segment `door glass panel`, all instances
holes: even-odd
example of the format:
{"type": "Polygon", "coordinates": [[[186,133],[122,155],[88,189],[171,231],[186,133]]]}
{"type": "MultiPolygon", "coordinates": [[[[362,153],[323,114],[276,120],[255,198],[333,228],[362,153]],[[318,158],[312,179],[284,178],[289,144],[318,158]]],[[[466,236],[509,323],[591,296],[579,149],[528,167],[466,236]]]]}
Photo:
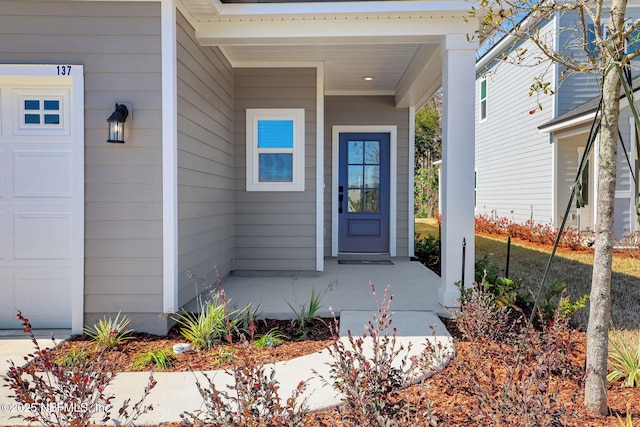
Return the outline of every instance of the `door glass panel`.
{"type": "Polygon", "coordinates": [[[361,188],[363,185],[363,167],[360,165],[349,165],[348,168],[348,188],[361,188]]]}
{"type": "Polygon", "coordinates": [[[380,166],[364,166],[364,172],[365,176],[364,177],[365,187],[370,188],[378,188],[380,185],[380,166]]]}
{"type": "Polygon", "coordinates": [[[348,194],[348,212],[362,212],[362,189],[349,189],[348,194]]]}
{"type": "Polygon", "coordinates": [[[365,159],[364,163],[369,164],[380,164],[380,141],[366,141],[365,146],[365,159]]]}
{"type": "Polygon", "coordinates": [[[364,197],[365,195],[364,204],[364,212],[378,212],[380,207],[379,198],[379,190],[377,189],[371,190],[373,189],[369,189],[364,191],[364,197]]]}
{"type": "Polygon", "coordinates": [[[348,164],[363,164],[364,141],[348,141],[348,164]]]}

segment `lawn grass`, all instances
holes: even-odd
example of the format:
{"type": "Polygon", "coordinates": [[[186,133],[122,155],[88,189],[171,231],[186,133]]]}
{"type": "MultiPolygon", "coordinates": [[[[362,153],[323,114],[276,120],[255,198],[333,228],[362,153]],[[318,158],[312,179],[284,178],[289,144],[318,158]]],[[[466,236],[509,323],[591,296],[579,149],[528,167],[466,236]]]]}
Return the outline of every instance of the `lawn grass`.
{"type": "MultiPolygon", "coordinates": [[[[617,329],[640,329],[640,259],[614,257],[611,286],[612,306],[612,326],[617,329]]],[[[552,262],[548,279],[567,284],[567,292],[574,300],[590,292],[593,258],[593,254],[573,252],[557,253],[552,262]]],[[[509,277],[521,281],[523,289],[537,290],[540,284],[551,251],[512,244],[511,249],[509,277]]],[[[476,236],[476,260],[487,254],[490,261],[498,264],[504,273],[507,249],[506,239],[498,239],[476,236]]],[[[417,235],[438,234],[437,224],[432,220],[415,218],[415,230],[417,235]]],[[[588,308],[579,311],[574,318],[576,324],[586,327],[588,312],[588,308]]]]}

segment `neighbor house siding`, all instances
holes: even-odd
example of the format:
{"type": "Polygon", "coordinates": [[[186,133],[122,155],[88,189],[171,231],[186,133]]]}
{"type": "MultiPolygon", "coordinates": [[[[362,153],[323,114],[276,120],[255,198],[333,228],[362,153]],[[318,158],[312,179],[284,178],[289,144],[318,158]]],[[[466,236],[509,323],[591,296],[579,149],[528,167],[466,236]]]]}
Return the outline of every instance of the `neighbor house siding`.
{"type": "MultiPolygon", "coordinates": [[[[559,65],[553,65],[556,74],[557,88],[557,107],[556,116],[559,116],[572,109],[592,99],[600,93],[599,85],[600,76],[589,73],[577,73],[566,71],[566,68],[559,65]]],[[[577,13],[568,13],[557,18],[559,21],[558,27],[565,30],[558,33],[558,45],[565,54],[577,57],[586,56],[582,48],[584,42],[576,40],[576,36],[581,40],[584,38],[579,30],[580,26],[577,13]],[[576,31],[566,30],[572,28],[576,31]]]]}
{"type": "Polygon", "coordinates": [[[394,96],[330,96],[325,98],[325,148],[324,153],[325,173],[325,204],[324,208],[325,228],[324,250],[325,256],[331,256],[331,246],[332,224],[331,220],[332,184],[331,168],[332,160],[332,127],[338,125],[350,125],[354,126],[369,125],[388,125],[397,126],[397,185],[394,190],[397,198],[396,213],[397,223],[396,240],[397,256],[404,257],[408,256],[408,222],[409,218],[408,203],[409,127],[409,110],[405,108],[396,108],[394,96]]]}
{"type": "MultiPolygon", "coordinates": [[[[548,134],[539,133],[537,127],[553,118],[553,97],[544,94],[538,98],[529,96],[530,88],[541,67],[516,66],[504,61],[496,61],[486,70],[480,70],[476,80],[476,160],[477,184],[476,214],[505,217],[518,222],[529,220],[548,223],[552,221],[552,189],[553,165],[552,160],[553,148],[548,134]],[[479,117],[480,81],[484,76],[487,80],[487,120],[480,122],[479,117]],[[542,104],[542,109],[538,108],[538,103],[542,104]]],[[[536,49],[529,41],[522,45],[534,56],[536,49]]]]}
{"type": "Polygon", "coordinates": [[[131,314],[133,327],[160,330],[162,321],[156,319],[162,310],[162,214],[161,143],[161,78],[160,3],[106,2],[68,2],[0,0],[0,63],[83,64],[85,75],[85,276],[85,322],[91,322],[104,313],[116,313],[120,310],[131,314]],[[133,105],[133,120],[127,125],[125,145],[107,143],[107,122],[116,102],[127,102],[133,105]]]}
{"type": "Polygon", "coordinates": [[[630,119],[632,115],[631,109],[627,106],[621,110],[619,126],[623,141],[618,143],[617,158],[616,197],[616,204],[614,210],[614,232],[617,239],[622,239],[626,238],[638,229],[636,221],[634,201],[635,183],[633,179],[638,173],[636,161],[637,154],[632,147],[634,141],[632,138],[632,130],[630,124],[630,119]],[[634,169],[632,174],[631,168],[634,169]]]}
{"type": "Polygon", "coordinates": [[[195,39],[194,30],[181,14],[178,19],[177,40],[178,110],[178,206],[179,306],[183,305],[195,297],[196,291],[194,280],[188,277],[189,271],[198,277],[206,276],[206,284],[215,283],[215,266],[223,277],[232,270],[234,213],[233,202],[233,80],[233,70],[218,48],[201,46],[195,39]]]}
{"type": "Polygon", "coordinates": [[[235,257],[234,262],[235,270],[315,270],[316,266],[316,193],[316,151],[315,146],[316,124],[316,68],[274,68],[270,69],[235,69],[235,257]],[[246,112],[247,108],[304,108],[305,115],[305,192],[246,191],[246,112]]]}

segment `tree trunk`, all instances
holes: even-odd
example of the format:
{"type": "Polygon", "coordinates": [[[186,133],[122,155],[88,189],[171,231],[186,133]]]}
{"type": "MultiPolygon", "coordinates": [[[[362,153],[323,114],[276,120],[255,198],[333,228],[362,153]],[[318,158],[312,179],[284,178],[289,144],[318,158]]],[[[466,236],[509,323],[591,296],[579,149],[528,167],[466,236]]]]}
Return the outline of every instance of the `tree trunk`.
{"type": "MultiPolygon", "coordinates": [[[[618,135],[620,103],[619,98],[621,84],[616,69],[612,67],[608,70],[603,70],[603,107],[598,156],[598,194],[595,229],[595,248],[587,337],[585,404],[588,409],[603,415],[608,413],[606,382],[608,351],[608,332],[610,321],[611,294],[610,289],[614,233],[614,214],[618,135]]],[[[610,28],[623,28],[624,17],[626,9],[626,0],[613,0],[610,28]]],[[[622,40],[612,40],[609,52],[600,52],[607,59],[617,60],[620,56],[624,45],[622,40]]],[[[613,61],[608,60],[604,63],[612,65],[613,61]]]]}

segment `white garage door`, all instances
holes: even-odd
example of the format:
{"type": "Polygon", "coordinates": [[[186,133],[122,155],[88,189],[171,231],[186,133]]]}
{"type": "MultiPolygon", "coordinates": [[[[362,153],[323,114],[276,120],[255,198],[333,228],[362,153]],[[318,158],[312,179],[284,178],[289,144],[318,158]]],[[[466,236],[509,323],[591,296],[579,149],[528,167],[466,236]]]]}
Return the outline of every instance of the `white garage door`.
{"type": "MultiPolygon", "coordinates": [[[[83,234],[83,195],[75,180],[84,178],[82,171],[78,171],[78,159],[83,163],[82,136],[75,135],[78,128],[73,121],[84,119],[73,116],[73,79],[69,76],[20,76],[0,75],[0,328],[20,328],[15,315],[18,308],[39,328],[72,328],[72,314],[77,308],[77,291],[82,289],[82,277],[77,274],[82,268],[82,244],[78,245],[78,236],[83,234]]],[[[48,71],[56,73],[55,65],[48,71]]]]}

